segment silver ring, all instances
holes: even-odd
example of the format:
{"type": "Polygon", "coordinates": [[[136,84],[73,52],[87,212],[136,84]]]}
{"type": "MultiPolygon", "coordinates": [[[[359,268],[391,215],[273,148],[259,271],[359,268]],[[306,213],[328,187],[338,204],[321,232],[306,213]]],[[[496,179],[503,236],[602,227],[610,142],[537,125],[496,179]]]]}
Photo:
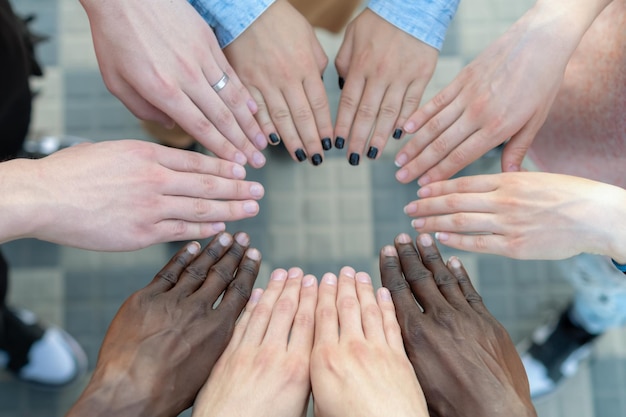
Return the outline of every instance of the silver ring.
{"type": "Polygon", "coordinates": [[[223,89],[227,84],[229,80],[229,79],[228,75],[224,72],[222,77],[218,80],[218,82],[211,86],[214,90],[217,93],[223,89]]]}

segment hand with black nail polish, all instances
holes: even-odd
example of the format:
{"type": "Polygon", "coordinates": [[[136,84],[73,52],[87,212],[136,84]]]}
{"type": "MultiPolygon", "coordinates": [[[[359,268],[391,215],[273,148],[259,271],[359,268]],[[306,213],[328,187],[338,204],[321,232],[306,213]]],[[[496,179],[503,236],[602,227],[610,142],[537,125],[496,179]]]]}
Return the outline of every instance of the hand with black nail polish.
{"type": "Polygon", "coordinates": [[[155,277],[148,286],[136,292],[126,300],[111,323],[103,341],[94,373],[87,387],[67,416],[176,416],[190,406],[231,338],[236,321],[249,298],[260,266],[261,255],[257,249],[249,249],[249,237],[244,233],[237,233],[234,238],[225,232],[215,237],[202,251],[198,242],[192,242],[179,251],[155,277]]]}
{"type": "Polygon", "coordinates": [[[277,1],[271,5],[240,35],[224,49],[224,53],[256,101],[259,108],[255,118],[267,136],[274,134],[280,137],[291,157],[296,161],[303,161],[300,156],[305,155],[315,165],[322,163],[324,151],[323,138],[330,138],[333,133],[332,119],[324,84],[320,76],[328,63],[328,59],[311,25],[288,1],[277,1]]]}
{"type": "Polygon", "coordinates": [[[342,90],[335,127],[335,137],[347,138],[348,144],[347,155],[367,153],[368,158],[375,159],[385,147],[390,137],[401,139],[403,132],[401,128],[405,121],[418,107],[425,88],[433,74],[438,56],[438,50],[396,27],[369,9],[366,9],[347,26],[343,43],[337,55],[335,63],[339,76],[339,85],[342,90]]]}
{"type": "Polygon", "coordinates": [[[380,253],[380,268],[383,285],[390,290],[403,336],[405,348],[424,392],[431,417],[536,417],[536,412],[531,401],[527,377],[520,358],[512,341],[503,326],[490,314],[472,285],[467,273],[457,258],[452,258],[448,263],[444,263],[430,235],[422,234],[417,238],[417,250],[408,235],[402,234],[395,239],[395,246],[385,246],[380,253]]]}

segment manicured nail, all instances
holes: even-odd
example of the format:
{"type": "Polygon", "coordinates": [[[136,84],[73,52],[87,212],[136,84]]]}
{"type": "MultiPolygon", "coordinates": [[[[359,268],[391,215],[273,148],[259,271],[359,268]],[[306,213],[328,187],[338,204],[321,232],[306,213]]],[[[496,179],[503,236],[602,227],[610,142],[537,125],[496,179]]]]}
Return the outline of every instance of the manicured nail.
{"type": "Polygon", "coordinates": [[[394,162],[395,165],[399,168],[403,167],[408,161],[408,157],[406,154],[402,153],[398,154],[394,162]]]}
{"type": "Polygon", "coordinates": [[[224,233],[219,236],[218,240],[221,245],[225,247],[231,244],[232,240],[232,236],[230,234],[224,233]]]}
{"type": "Polygon", "coordinates": [[[244,179],[246,175],[246,172],[244,167],[240,165],[233,165],[232,173],[236,180],[237,179],[244,179]]]}
{"type": "Polygon", "coordinates": [[[266,164],[266,160],[262,153],[260,152],[254,152],[253,155],[253,162],[254,162],[256,166],[260,167],[266,164]]]}
{"type": "Polygon", "coordinates": [[[360,157],[360,155],[356,153],[351,153],[349,159],[349,161],[350,165],[355,166],[359,165],[360,157]]]}
{"type": "Polygon", "coordinates": [[[197,242],[191,242],[191,243],[187,245],[186,250],[189,253],[193,255],[197,254],[200,248],[200,244],[197,242]]]}
{"type": "Polygon", "coordinates": [[[449,234],[448,234],[444,232],[436,232],[435,235],[435,237],[438,241],[443,242],[447,241],[449,238],[449,234]]]}
{"type": "Polygon", "coordinates": [[[337,136],[335,140],[335,148],[339,149],[343,149],[344,147],[345,141],[346,140],[342,137],[337,136]]]}
{"type": "Polygon", "coordinates": [[[337,278],[334,274],[330,273],[325,273],[322,279],[324,283],[331,285],[336,285],[337,283],[337,278]]]}
{"type": "Polygon", "coordinates": [[[258,211],[259,210],[258,203],[254,202],[246,202],[243,204],[243,208],[246,213],[251,214],[256,214],[258,211]]]}
{"type": "Polygon", "coordinates": [[[306,288],[309,287],[313,286],[316,280],[316,278],[312,275],[309,275],[305,276],[302,282],[302,286],[306,288]]]}
{"type": "Polygon", "coordinates": [[[280,143],[280,139],[278,135],[275,133],[271,133],[269,136],[269,138],[270,144],[275,145],[279,144],[280,143]]]}
{"type": "Polygon", "coordinates": [[[404,233],[403,233],[399,235],[398,234],[397,241],[398,243],[405,244],[411,243],[411,239],[409,235],[404,233]]]}
{"type": "Polygon", "coordinates": [[[378,148],[374,147],[370,147],[367,153],[367,157],[371,159],[375,159],[378,153],[378,148]]]}
{"type": "Polygon", "coordinates": [[[322,139],[322,146],[325,151],[327,151],[331,149],[332,147],[332,143],[331,139],[327,137],[327,138],[322,139]]]}
{"type": "Polygon", "coordinates": [[[251,304],[255,304],[259,302],[263,293],[263,289],[257,288],[253,290],[249,301],[250,301],[251,304]]]}
{"type": "Polygon", "coordinates": [[[345,82],[344,78],[343,77],[339,77],[338,80],[338,85],[340,90],[342,90],[344,86],[345,82]]]}
{"type": "Polygon", "coordinates": [[[403,133],[403,130],[398,128],[396,128],[393,134],[393,138],[396,139],[400,139],[403,133]]]}
{"type": "Polygon", "coordinates": [[[417,218],[419,219],[413,219],[411,223],[412,227],[416,229],[424,227],[425,223],[425,219],[421,218],[417,218]]]}
{"type": "Polygon", "coordinates": [[[300,148],[296,150],[295,155],[297,159],[300,162],[304,162],[302,161],[306,160],[306,155],[303,149],[300,148]]]}
{"type": "Polygon", "coordinates": [[[271,275],[271,280],[282,281],[286,280],[287,276],[287,271],[281,269],[279,270],[275,270],[271,275]]]}
{"type": "Polygon", "coordinates": [[[237,233],[235,236],[235,240],[242,246],[246,246],[249,244],[250,240],[249,236],[245,233],[237,233]]]}
{"type": "Polygon", "coordinates": [[[371,279],[369,275],[368,274],[363,272],[360,272],[356,274],[356,280],[361,283],[371,283],[371,279]]]}
{"type": "Polygon", "coordinates": [[[311,159],[313,165],[316,166],[320,165],[323,161],[322,156],[319,154],[314,154],[312,158],[311,159]]]}
{"type": "Polygon", "coordinates": [[[392,298],[390,292],[387,288],[383,287],[379,289],[379,292],[381,300],[388,302],[392,300],[392,298]]]}
{"type": "Polygon", "coordinates": [[[421,245],[425,247],[430,247],[433,245],[433,241],[431,236],[429,236],[431,235],[426,233],[420,235],[419,238],[421,245]]]}
{"type": "Polygon", "coordinates": [[[246,250],[246,256],[250,259],[256,261],[260,260],[261,258],[261,253],[257,249],[253,248],[246,250]]]}
{"type": "Polygon", "coordinates": [[[257,197],[259,198],[263,196],[264,194],[264,189],[262,185],[260,184],[252,184],[250,188],[250,193],[253,197],[257,197]]]}

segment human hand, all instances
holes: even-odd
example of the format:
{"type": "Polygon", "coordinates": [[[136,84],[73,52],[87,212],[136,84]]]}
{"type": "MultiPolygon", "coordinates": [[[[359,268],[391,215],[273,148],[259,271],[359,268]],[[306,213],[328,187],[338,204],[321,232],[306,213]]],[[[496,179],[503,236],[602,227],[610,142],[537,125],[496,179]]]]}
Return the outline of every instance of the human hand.
{"type": "MultiPolygon", "coordinates": [[[[583,5],[567,8],[572,2],[553,4],[540,1],[506,32],[475,59],[445,88],[410,117],[404,125],[405,132],[416,134],[396,155],[396,165],[402,168],[395,174],[398,181],[407,183],[419,177],[419,185],[448,178],[493,148],[509,139],[503,151],[501,165],[503,171],[519,171],[523,159],[537,132],[545,120],[563,79],[565,68],[579,41],[593,19],[579,10],[583,5]]],[[[594,1],[586,2],[592,9],[594,1]]]]}
{"type": "Polygon", "coordinates": [[[331,148],[331,136],[333,131],[328,100],[321,76],[327,64],[328,60],[311,26],[302,15],[285,0],[277,0],[248,28],[237,38],[225,48],[224,52],[244,84],[255,98],[259,109],[256,115],[257,120],[272,144],[278,144],[281,138],[293,159],[301,162],[309,157],[314,166],[323,163],[323,151],[331,148]]]}
{"type": "Polygon", "coordinates": [[[504,328],[487,310],[458,259],[453,258],[445,265],[430,235],[422,233],[417,240],[417,252],[408,235],[402,234],[395,239],[395,247],[385,246],[380,253],[380,268],[383,284],[391,292],[406,351],[424,391],[431,417],[490,416],[537,416],[531,401],[528,382],[523,365],[512,341],[504,328]]]}
{"type": "Polygon", "coordinates": [[[237,319],[249,298],[260,266],[261,255],[257,249],[248,249],[249,237],[244,233],[237,233],[234,238],[225,232],[211,241],[198,255],[201,246],[193,241],[176,254],[147,287],[135,293],[124,302],[111,324],[105,336],[91,381],[68,416],[112,416],[175,416],[190,406],[230,339],[237,319]]]}
{"type": "Polygon", "coordinates": [[[425,88],[433,74],[438,56],[437,50],[394,26],[369,9],[366,9],[347,26],[343,43],[337,55],[335,63],[340,79],[342,90],[335,127],[336,147],[343,148],[343,141],[348,138],[348,156],[350,164],[357,166],[369,140],[367,158],[374,159],[382,152],[390,136],[400,140],[402,133],[402,127],[407,118],[418,108],[425,88]]]}
{"type": "Polygon", "coordinates": [[[266,292],[256,289],[236,327],[230,343],[215,366],[211,375],[198,397],[194,406],[193,415],[198,417],[219,416],[292,417],[305,415],[310,392],[309,364],[314,332],[314,318],[317,295],[317,279],[311,275],[305,276],[300,268],[291,268],[288,272],[280,269],[273,271],[266,292]]]}
{"type": "Polygon", "coordinates": [[[144,1],[123,0],[113,1],[81,0],[90,22],[96,55],[105,84],[138,118],[156,121],[171,127],[174,121],[203,145],[218,156],[241,165],[249,163],[257,169],[265,164],[265,158],[259,150],[264,149],[267,141],[253,115],[257,110],[256,104],[224,56],[211,29],[186,0],[160,2],[148,8],[144,1]],[[221,91],[217,92],[211,87],[219,82],[225,73],[230,79],[221,91]]]}
{"type": "Polygon", "coordinates": [[[572,176],[537,172],[518,172],[464,177],[430,184],[418,190],[419,200],[409,203],[405,208],[405,213],[416,218],[411,224],[420,232],[438,232],[436,236],[441,243],[454,248],[475,252],[490,253],[521,259],[564,259],[584,252],[602,254],[625,260],[624,249],[626,242],[620,242],[620,238],[626,235],[626,229],[622,221],[626,204],[626,190],[611,185],[572,176]]]}
{"type": "Polygon", "coordinates": [[[0,242],[19,237],[34,237],[44,240],[85,249],[108,251],[134,250],[161,242],[206,238],[225,229],[224,222],[251,217],[257,214],[259,209],[257,201],[264,195],[262,184],[244,181],[245,169],[239,165],[198,153],[170,148],[143,141],[122,140],[81,144],[65,149],[39,160],[16,160],[3,163],[0,167],[13,170],[4,179],[4,186],[8,186],[14,201],[20,203],[19,210],[12,210],[20,219],[0,227],[0,242]]]}
{"type": "Polygon", "coordinates": [[[315,320],[315,340],[311,357],[311,377],[316,417],[418,416],[429,416],[422,391],[404,349],[400,330],[389,291],[382,287],[375,298],[370,276],[364,272],[355,273],[353,268],[343,267],[338,278],[333,274],[325,274],[320,284],[315,320]]]}

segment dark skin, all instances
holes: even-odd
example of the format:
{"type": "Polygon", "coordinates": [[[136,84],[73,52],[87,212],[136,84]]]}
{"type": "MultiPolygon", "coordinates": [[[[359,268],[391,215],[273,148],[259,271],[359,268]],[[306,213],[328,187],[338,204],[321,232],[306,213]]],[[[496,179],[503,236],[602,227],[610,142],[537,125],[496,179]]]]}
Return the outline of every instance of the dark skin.
{"type": "Polygon", "coordinates": [[[255,249],[248,249],[249,237],[244,233],[237,233],[234,238],[226,233],[220,233],[202,251],[195,241],[179,251],[155,277],[149,285],[130,296],[121,307],[107,331],[93,376],[87,387],[67,416],[176,416],[190,406],[231,338],[236,320],[248,301],[261,263],[260,253],[255,249]],[[213,306],[221,295],[219,305],[213,306]]]}
{"type": "Polygon", "coordinates": [[[417,249],[407,234],[401,234],[395,238],[395,256],[380,254],[380,268],[383,285],[390,290],[401,329],[406,351],[423,389],[431,417],[466,417],[536,416],[530,397],[527,377],[519,356],[509,335],[503,327],[488,311],[472,284],[465,269],[455,257],[446,264],[442,260],[440,254],[430,235],[424,234],[416,238],[417,249]]]}

